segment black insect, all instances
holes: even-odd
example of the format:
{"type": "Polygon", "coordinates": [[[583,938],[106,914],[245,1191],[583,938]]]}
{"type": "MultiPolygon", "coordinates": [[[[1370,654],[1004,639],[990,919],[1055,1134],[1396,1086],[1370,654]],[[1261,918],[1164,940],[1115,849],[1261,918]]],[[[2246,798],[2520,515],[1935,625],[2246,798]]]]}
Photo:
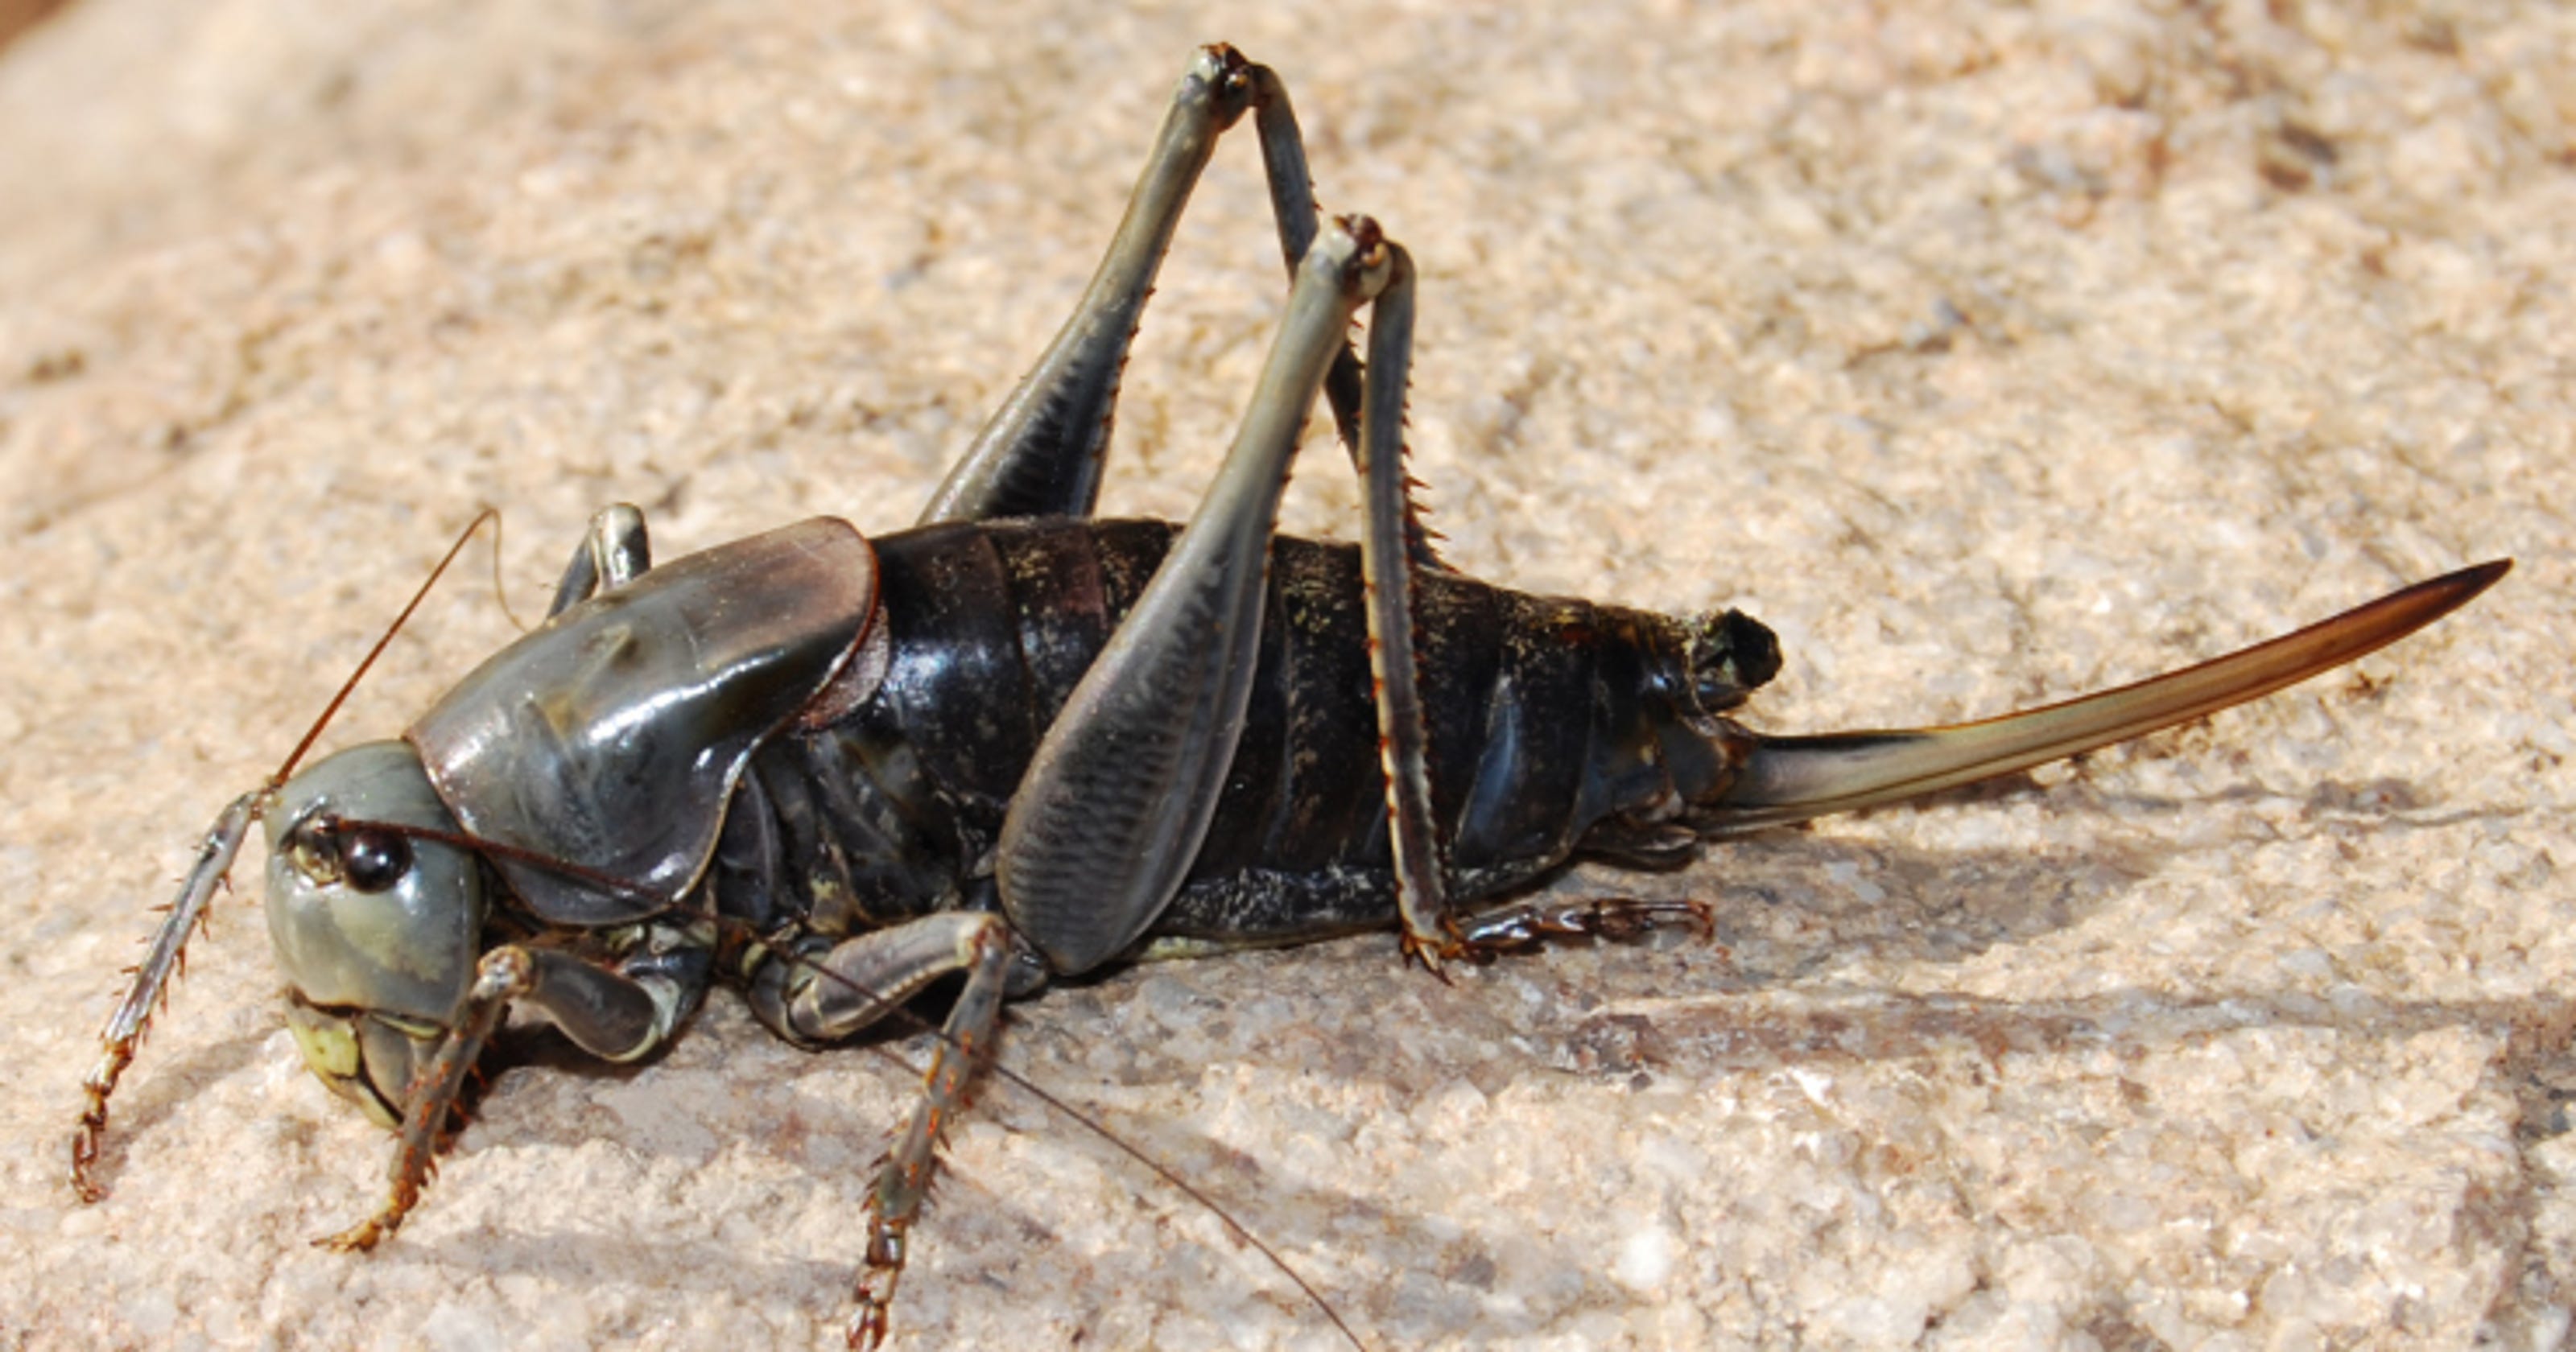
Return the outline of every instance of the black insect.
{"type": "Polygon", "coordinates": [[[964,974],[918,1105],[876,1183],[851,1341],[880,1341],[940,1138],[1010,999],[1107,964],[1394,928],[1427,967],[1565,932],[1626,931],[1693,917],[1682,902],[1512,900],[1513,890],[1578,854],[1649,868],[1684,863],[1710,838],[1917,795],[2140,735],[2279,689],[2387,644],[2469,601],[2510,566],[2497,561],[2419,585],[2273,642],[2141,684],[1990,722],[1918,731],[1773,738],[1731,715],[1780,665],[1772,634],[1735,611],[1683,619],[1493,588],[1447,569],[1414,516],[1399,445],[1414,292],[1408,256],[1365,217],[1319,223],[1296,126],[1277,77],[1220,45],[1192,62],[1105,261],[1070,321],[908,531],[873,540],[822,517],[653,568],[635,509],[603,511],[566,569],[549,621],[471,673],[397,739],[360,745],[252,790],[223,813],[105,1038],[73,1145],[73,1184],[89,1199],[110,1096],[184,943],[255,819],[268,825],[267,922],[289,985],[288,1020],[314,1073],[402,1136],[384,1208],[331,1243],[365,1250],[395,1231],[417,1199],[467,1073],[508,1006],[533,1007],[592,1053],[627,1061],[663,1045],[718,980],[739,987],[764,1024],[799,1045],[849,1039],[941,976],[964,974]],[[1221,131],[1253,112],[1292,288],[1283,325],[1226,462],[1188,526],[1092,518],[1119,371],[1175,222],[1221,131]],[[1273,534],[1293,450],[1320,389],[1366,484],[1363,542],[1354,548],[1273,534]],[[1344,337],[1366,311],[1366,366],[1344,337]]]}

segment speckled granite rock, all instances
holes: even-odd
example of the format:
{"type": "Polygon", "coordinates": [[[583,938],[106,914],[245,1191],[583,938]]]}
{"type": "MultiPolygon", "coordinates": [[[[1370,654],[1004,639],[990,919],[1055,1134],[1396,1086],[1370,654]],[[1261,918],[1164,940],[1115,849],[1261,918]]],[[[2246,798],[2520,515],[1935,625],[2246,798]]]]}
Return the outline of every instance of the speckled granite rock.
{"type": "MultiPolygon", "coordinates": [[[[1758,718],[1796,729],[1971,717],[2176,666],[2480,556],[2520,556],[2508,585],[2438,631],[2263,705],[2016,782],[1743,844],[1673,878],[1577,871],[1559,886],[1707,898],[1718,931],[1421,978],[1381,940],[1124,973],[1017,1008],[1007,1059],[1228,1200],[1377,1346],[2554,1347],[2576,1287],[2571,1064],[2570,584],[2576,24],[2553,7],[2460,3],[2431,18],[2319,7],[1593,5],[1564,20],[1171,5],[1103,21],[1046,3],[563,7],[85,0],[0,56],[0,705],[0,1057],[0,1346],[789,1347],[837,1339],[868,1168],[910,1095],[909,1076],[868,1055],[794,1053],[720,999],[667,1059],[633,1072],[530,1066],[504,1075],[409,1230],[365,1260],[305,1246],[373,1205],[387,1143],[300,1071],[251,905],[229,903],[119,1102],[104,1205],[70,1205],[62,1149],[109,988],[206,819],[271,767],[449,534],[486,501],[510,512],[501,571],[524,613],[595,506],[636,500],[671,553],[821,510],[893,529],[1042,342],[1087,275],[1191,43],[1228,37],[1289,76],[1329,207],[1377,213],[1425,267],[1413,428],[1454,558],[1496,581],[1676,609],[1741,603],[1781,631],[1790,665],[1758,718]]],[[[904,1346],[1330,1347],[1334,1335],[1209,1217],[1024,1097],[996,1086],[960,1127],[898,1311],[904,1346]]],[[[1280,294],[1248,140],[1211,172],[1129,370],[1109,508],[1185,512],[1249,388],[1280,294]]],[[[436,599],[332,735],[381,736],[511,630],[471,576],[436,599]]],[[[1354,493],[1328,452],[1290,495],[1298,528],[1347,534],[1354,493]]]]}

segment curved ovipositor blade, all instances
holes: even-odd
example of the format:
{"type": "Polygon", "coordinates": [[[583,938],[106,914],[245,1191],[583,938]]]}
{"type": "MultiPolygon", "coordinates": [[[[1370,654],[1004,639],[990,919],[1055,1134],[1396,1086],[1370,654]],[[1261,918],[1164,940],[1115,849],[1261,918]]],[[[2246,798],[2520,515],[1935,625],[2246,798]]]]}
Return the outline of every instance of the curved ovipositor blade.
{"type": "Polygon", "coordinates": [[[492,657],[425,713],[407,732],[440,795],[471,834],[570,862],[633,885],[634,893],[612,892],[528,862],[502,858],[496,864],[525,903],[547,922],[584,926],[628,922],[677,900],[696,882],[712,855],[731,793],[750,755],[813,700],[851,658],[876,608],[875,552],[853,526],[835,518],[816,518],[674,561],[562,612],[492,657]]]}
{"type": "Polygon", "coordinates": [[[2181,671],[2058,704],[1975,723],[1926,729],[1777,737],[1748,733],[1742,769],[1726,791],[1700,808],[1693,823],[1703,836],[1720,836],[1907,799],[2059,759],[2182,723],[2281,689],[2368,654],[2450,613],[2488,588],[2510,569],[2510,560],[2497,560],[2418,584],[2293,633],[2181,671]]]}

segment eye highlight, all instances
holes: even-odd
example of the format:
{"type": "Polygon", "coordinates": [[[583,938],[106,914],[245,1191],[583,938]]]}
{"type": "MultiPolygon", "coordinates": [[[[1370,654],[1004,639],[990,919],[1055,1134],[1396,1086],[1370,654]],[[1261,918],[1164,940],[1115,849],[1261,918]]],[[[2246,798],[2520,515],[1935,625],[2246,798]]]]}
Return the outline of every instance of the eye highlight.
{"type": "Polygon", "coordinates": [[[335,839],[341,872],[350,886],[363,893],[380,893],[396,885],[412,866],[413,858],[409,840],[399,833],[373,829],[359,829],[339,832],[335,839]]]}

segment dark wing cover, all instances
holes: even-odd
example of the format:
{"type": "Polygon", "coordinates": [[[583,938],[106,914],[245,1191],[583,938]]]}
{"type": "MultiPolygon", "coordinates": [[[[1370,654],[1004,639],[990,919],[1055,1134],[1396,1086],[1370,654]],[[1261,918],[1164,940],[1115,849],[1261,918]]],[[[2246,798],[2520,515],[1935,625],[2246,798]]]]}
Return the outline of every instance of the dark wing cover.
{"type": "Polygon", "coordinates": [[[629,922],[677,900],[696,882],[715,849],[728,799],[749,757],[827,684],[855,650],[876,607],[877,579],[872,547],[850,524],[834,518],[816,518],[654,567],[629,585],[570,607],[492,657],[440,700],[407,732],[439,793],[469,833],[565,860],[633,884],[640,894],[613,893],[528,863],[499,862],[520,898],[547,922],[583,926],[629,922]]]}

